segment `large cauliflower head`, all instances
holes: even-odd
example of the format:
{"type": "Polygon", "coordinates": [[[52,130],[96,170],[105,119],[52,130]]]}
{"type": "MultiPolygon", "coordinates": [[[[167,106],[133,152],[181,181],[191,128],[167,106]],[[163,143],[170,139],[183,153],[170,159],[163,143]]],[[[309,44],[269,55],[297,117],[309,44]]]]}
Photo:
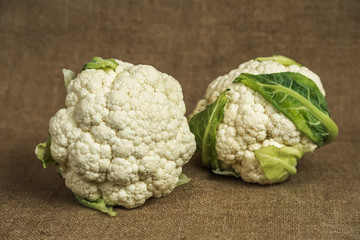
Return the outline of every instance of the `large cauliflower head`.
{"type": "Polygon", "coordinates": [[[326,95],[318,76],[307,68],[297,64],[283,65],[276,61],[269,60],[263,61],[251,60],[242,64],[236,69],[232,70],[228,74],[218,77],[210,83],[206,91],[204,99],[200,100],[197,105],[190,118],[206,109],[208,105],[214,103],[227,88],[229,90],[225,92],[227,100],[224,110],[223,120],[218,126],[216,134],[216,152],[221,170],[232,170],[234,175],[240,176],[244,181],[263,184],[269,184],[273,183],[264,175],[263,169],[255,155],[254,151],[271,145],[280,148],[286,146],[296,147],[304,152],[312,151],[318,146],[305,136],[299,132],[293,122],[280,112],[261,95],[247,86],[241,83],[232,83],[241,73],[247,73],[255,75],[285,72],[292,72],[299,73],[314,81],[322,94],[326,95]]]}
{"type": "Polygon", "coordinates": [[[92,69],[85,69],[67,85],[66,108],[59,110],[51,119],[49,125],[49,133],[51,137],[51,157],[60,164],[59,170],[65,181],[66,185],[74,194],[91,201],[102,199],[108,206],[117,205],[129,208],[140,206],[150,197],[160,197],[169,194],[174,188],[182,171],[182,166],[189,161],[195,150],[196,146],[193,134],[190,132],[185,114],[185,106],[181,86],[174,78],[147,65],[133,65],[115,59],[116,68],[92,69]]]}

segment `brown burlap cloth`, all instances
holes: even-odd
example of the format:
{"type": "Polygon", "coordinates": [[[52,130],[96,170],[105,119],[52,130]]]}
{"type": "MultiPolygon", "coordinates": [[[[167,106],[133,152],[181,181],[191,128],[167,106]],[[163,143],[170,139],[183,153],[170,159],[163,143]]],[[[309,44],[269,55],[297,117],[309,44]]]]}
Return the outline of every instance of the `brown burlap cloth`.
{"type": "Polygon", "coordinates": [[[260,0],[246,1],[50,1],[0,0],[0,7],[0,233],[0,239],[360,239],[360,123],[359,99],[360,95],[360,0],[339,1],[334,0],[302,1],[295,0],[273,1],[260,0]],[[217,176],[202,168],[199,155],[195,155],[183,171],[192,178],[191,182],[174,190],[171,194],[160,199],[150,199],[142,207],[131,210],[117,207],[118,216],[112,218],[102,213],[85,208],[78,204],[53,167],[44,169],[33,153],[35,145],[46,138],[49,118],[64,105],[65,92],[61,71],[63,67],[78,71],[92,56],[113,57],[137,64],[149,64],[173,76],[181,83],[188,114],[205,92],[205,87],[217,76],[227,73],[243,62],[259,56],[269,56],[275,54],[286,55],[309,67],[320,76],[327,92],[327,100],[332,116],[341,131],[337,141],[305,156],[298,162],[298,173],[282,184],[271,186],[262,186],[245,183],[238,179],[217,176]]]}

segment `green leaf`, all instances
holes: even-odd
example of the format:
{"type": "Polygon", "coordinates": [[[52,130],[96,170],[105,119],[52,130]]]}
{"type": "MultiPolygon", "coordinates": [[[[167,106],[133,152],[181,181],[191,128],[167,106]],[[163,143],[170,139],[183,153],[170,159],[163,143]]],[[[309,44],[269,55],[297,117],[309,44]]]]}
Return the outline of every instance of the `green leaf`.
{"type": "Polygon", "coordinates": [[[56,163],[56,162],[52,157],[50,151],[51,140],[51,136],[49,136],[47,140],[45,142],[41,143],[38,144],[35,149],[35,153],[38,159],[42,161],[43,165],[43,168],[46,168],[46,166],[51,165],[56,163]]]}
{"type": "Polygon", "coordinates": [[[76,76],[76,75],[72,70],[66,69],[65,68],[63,69],[62,70],[64,77],[65,88],[66,87],[67,87],[71,80],[72,81],[76,76]]]}
{"type": "Polygon", "coordinates": [[[314,82],[306,77],[298,73],[288,72],[283,72],[281,73],[255,75],[243,73],[235,79],[233,83],[242,83],[260,94],[279,111],[289,118],[294,123],[298,130],[319,146],[329,143],[335,140],[338,134],[338,127],[330,118],[327,106],[325,99],[314,82]]]}
{"type": "Polygon", "coordinates": [[[278,55],[274,55],[270,57],[259,57],[254,60],[262,62],[265,61],[273,61],[281,64],[287,67],[292,65],[296,65],[300,67],[302,67],[302,65],[298,63],[291,59],[284,56],[278,55]]]}
{"type": "Polygon", "coordinates": [[[221,93],[215,102],[207,106],[205,110],[197,114],[192,117],[189,123],[191,132],[195,135],[195,138],[197,146],[197,150],[202,156],[202,162],[204,166],[215,169],[219,169],[219,165],[216,150],[216,137],[217,129],[218,125],[222,122],[224,115],[224,109],[227,102],[226,91],[230,90],[228,89],[221,93]]]}
{"type": "Polygon", "coordinates": [[[92,60],[84,65],[83,70],[88,69],[104,69],[109,68],[115,70],[118,65],[118,64],[113,58],[109,59],[104,59],[100,57],[93,57],[92,60]]]}
{"type": "Polygon", "coordinates": [[[179,176],[178,181],[176,185],[177,186],[179,186],[187,183],[192,180],[190,179],[192,178],[187,177],[184,173],[181,173],[179,176]]]}
{"type": "Polygon", "coordinates": [[[213,170],[213,173],[220,175],[234,177],[239,178],[240,176],[241,175],[237,173],[233,170],[222,170],[219,168],[218,168],[214,170],[213,168],[212,172],[213,170]]]}
{"type": "Polygon", "coordinates": [[[116,216],[117,214],[113,209],[112,207],[106,205],[103,199],[99,199],[94,201],[90,201],[81,197],[76,194],[74,194],[75,197],[79,203],[86,207],[100,211],[108,214],[111,216],[116,216]]]}
{"type": "Polygon", "coordinates": [[[254,153],[256,157],[259,161],[263,171],[266,177],[273,183],[281,182],[287,179],[289,175],[294,175],[298,171],[296,170],[297,160],[301,158],[304,153],[300,150],[296,148],[292,147],[283,147],[279,148],[271,145],[257,150],[255,150],[254,153]]]}

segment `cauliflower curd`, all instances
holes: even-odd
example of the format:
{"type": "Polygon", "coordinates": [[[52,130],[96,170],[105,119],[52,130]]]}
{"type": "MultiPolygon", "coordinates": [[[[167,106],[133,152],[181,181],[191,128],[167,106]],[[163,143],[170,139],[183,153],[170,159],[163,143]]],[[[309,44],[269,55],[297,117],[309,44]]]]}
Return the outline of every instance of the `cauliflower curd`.
{"type": "Polygon", "coordinates": [[[49,133],[51,137],[51,156],[59,165],[59,172],[65,180],[65,184],[76,195],[90,201],[101,199],[109,206],[117,205],[129,208],[139,207],[150,197],[158,198],[168,194],[175,188],[182,172],[182,166],[189,161],[195,150],[196,146],[194,137],[189,128],[185,115],[185,106],[181,86],[174,78],[147,65],[134,65],[117,60],[113,60],[115,67],[104,67],[100,69],[85,69],[74,79],[70,81],[67,87],[66,108],[59,110],[51,119],[49,125],[49,133]]]}

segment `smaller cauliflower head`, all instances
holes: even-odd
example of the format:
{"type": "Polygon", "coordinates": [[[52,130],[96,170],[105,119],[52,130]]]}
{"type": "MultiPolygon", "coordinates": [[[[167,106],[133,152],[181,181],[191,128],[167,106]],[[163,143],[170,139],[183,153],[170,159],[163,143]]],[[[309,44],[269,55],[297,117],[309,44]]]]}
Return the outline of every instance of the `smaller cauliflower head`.
{"type": "Polygon", "coordinates": [[[311,152],[316,148],[324,143],[321,138],[316,142],[319,135],[327,139],[332,134],[337,135],[337,127],[332,125],[334,132],[329,134],[327,123],[319,120],[316,114],[333,123],[329,117],[326,104],[324,100],[325,92],[319,77],[307,68],[285,57],[279,56],[275,56],[267,58],[259,58],[243,63],[236,69],[225,75],[218,77],[210,83],[206,91],[204,99],[200,100],[190,117],[190,127],[196,138],[198,151],[202,154],[203,164],[219,174],[240,177],[247,182],[263,184],[270,184],[283,181],[290,175],[296,173],[296,162],[306,152],[311,152]],[[321,130],[313,129],[315,125],[321,126],[321,130]]]}
{"type": "Polygon", "coordinates": [[[174,78],[147,65],[135,65],[112,59],[106,60],[99,58],[94,58],[91,62],[85,65],[83,71],[73,79],[74,75],[71,71],[65,70],[65,84],[67,85],[66,108],[60,109],[51,119],[49,125],[50,140],[42,145],[43,152],[48,148],[52,154],[44,157],[51,158],[59,164],[59,172],[65,180],[65,184],[77,197],[90,204],[100,200],[108,206],[118,205],[127,208],[132,208],[140,206],[150,197],[158,198],[169,194],[176,186],[182,173],[182,166],[188,162],[195,151],[196,145],[194,135],[190,132],[185,113],[185,106],[181,86],[174,78]]]}

